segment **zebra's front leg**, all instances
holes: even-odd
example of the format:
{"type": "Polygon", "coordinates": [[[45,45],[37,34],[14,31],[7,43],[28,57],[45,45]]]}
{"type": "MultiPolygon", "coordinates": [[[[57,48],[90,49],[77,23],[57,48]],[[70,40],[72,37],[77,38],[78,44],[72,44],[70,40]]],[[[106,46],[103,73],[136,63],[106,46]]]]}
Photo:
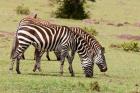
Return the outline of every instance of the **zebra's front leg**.
{"type": "Polygon", "coordinates": [[[36,56],[36,60],[35,58],[36,62],[34,66],[33,72],[34,72],[38,69],[39,72],[41,72],[40,63],[41,57],[39,55],[37,58],[36,56]]]}
{"type": "Polygon", "coordinates": [[[75,50],[72,50],[71,53],[71,62],[73,62],[75,54],[75,50]]]}
{"type": "Polygon", "coordinates": [[[60,58],[61,56],[60,60],[61,58],[60,63],[60,74],[63,75],[63,69],[65,58],[66,57],[65,53],[61,52],[61,54],[60,58]]]}
{"type": "Polygon", "coordinates": [[[60,68],[60,74],[63,75],[63,70],[64,60],[66,59],[62,58],[61,57],[60,68]]]}
{"type": "Polygon", "coordinates": [[[68,68],[70,73],[72,77],[75,76],[72,65],[72,61],[73,61],[69,54],[67,52],[67,59],[69,64],[69,68],[68,68]]]}
{"type": "Polygon", "coordinates": [[[24,52],[21,56],[21,59],[24,60],[25,60],[24,52]]]}
{"type": "Polygon", "coordinates": [[[54,53],[58,61],[61,60],[61,54],[60,56],[61,52],[57,50],[58,51],[54,51],[54,53]]]}
{"type": "Polygon", "coordinates": [[[49,53],[50,52],[46,51],[46,58],[50,61],[49,53]]]}
{"type": "Polygon", "coordinates": [[[33,71],[35,72],[38,68],[39,73],[40,71],[41,73],[40,61],[43,54],[41,51],[37,50],[36,49],[35,56],[36,60],[35,58],[36,62],[37,63],[35,63],[33,71]]]}

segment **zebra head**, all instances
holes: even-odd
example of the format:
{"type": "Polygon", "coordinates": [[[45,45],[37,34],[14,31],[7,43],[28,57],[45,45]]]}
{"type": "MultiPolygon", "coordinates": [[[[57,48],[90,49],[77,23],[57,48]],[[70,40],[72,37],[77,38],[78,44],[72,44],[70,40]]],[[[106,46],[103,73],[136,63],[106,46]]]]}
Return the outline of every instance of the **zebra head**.
{"type": "Polygon", "coordinates": [[[101,47],[101,49],[99,49],[97,54],[94,58],[94,62],[96,63],[99,68],[101,72],[106,72],[107,71],[107,67],[106,60],[104,55],[105,51],[104,47],[101,47]]]}

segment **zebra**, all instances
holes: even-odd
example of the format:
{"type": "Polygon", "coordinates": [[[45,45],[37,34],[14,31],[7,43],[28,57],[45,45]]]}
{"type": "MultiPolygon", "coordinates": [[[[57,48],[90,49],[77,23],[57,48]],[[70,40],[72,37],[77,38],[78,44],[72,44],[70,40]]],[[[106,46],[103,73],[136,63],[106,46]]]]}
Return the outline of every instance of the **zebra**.
{"type": "MultiPolygon", "coordinates": [[[[100,69],[101,72],[103,72],[107,71],[107,67],[106,65],[104,53],[104,49],[94,37],[93,37],[85,31],[82,29],[78,27],[69,27],[70,29],[76,33],[80,33],[79,34],[85,38],[83,39],[86,39],[89,43],[89,44],[92,48],[94,52],[94,60],[96,64],[97,64],[100,69]],[[99,64],[103,63],[102,64],[102,65],[99,64]]],[[[54,25],[53,23],[53,25],[49,23],[49,22],[38,18],[36,20],[36,16],[34,17],[29,17],[25,18],[20,21],[20,25],[26,24],[30,24],[33,23],[45,26],[49,26],[48,25],[52,27],[58,26],[59,25],[54,25]]],[[[59,54],[62,54],[58,51],[55,51],[55,53],[58,59],[59,58],[60,58],[59,54]]],[[[48,53],[50,52],[47,52],[47,55],[49,58],[48,53]]]]}
{"type": "MultiPolygon", "coordinates": [[[[103,48],[99,42],[98,42],[94,36],[92,36],[88,33],[79,27],[69,27],[71,30],[72,31],[79,34],[86,40],[87,40],[87,41],[91,47],[94,53],[94,57],[95,61],[94,59],[95,62],[98,66],[99,67],[101,72],[103,72],[107,71],[106,60],[104,54],[105,53],[104,50],[105,52],[104,46],[103,48]],[[97,64],[101,63],[102,63],[102,66],[97,64]]],[[[33,23],[38,24],[44,26],[48,26],[53,27],[58,26],[60,25],[53,24],[45,20],[43,20],[37,17],[37,14],[36,14],[32,17],[28,17],[21,20],[19,24],[21,25],[25,24],[29,24],[33,23]]],[[[60,54],[62,54],[58,51],[54,51],[55,54],[58,60],[60,59],[60,54]]],[[[49,60],[50,59],[49,57],[49,53],[47,50],[46,55],[46,56],[49,60]]],[[[72,57],[74,57],[74,53],[71,55],[73,55],[72,57]]],[[[73,59],[75,58],[71,58],[73,59]]]]}
{"type": "Polygon", "coordinates": [[[12,57],[11,67],[8,69],[13,70],[13,66],[15,61],[16,63],[16,68],[17,74],[19,74],[21,73],[19,69],[19,67],[21,56],[30,45],[32,45],[36,48],[38,52],[36,56],[40,56],[36,58],[36,63],[33,70],[40,69],[40,60],[42,55],[44,51],[54,51],[56,50],[61,51],[61,62],[60,71],[62,75],[63,73],[63,69],[62,69],[64,62],[65,57],[67,56],[68,61],[70,65],[70,72],[73,77],[73,70],[71,73],[72,67],[71,63],[72,65],[71,59],[68,55],[68,50],[71,49],[71,51],[77,52],[79,55],[81,60],[81,64],[84,71],[86,77],[92,77],[93,75],[93,54],[91,49],[86,40],[81,37],[80,35],[73,32],[66,26],[49,27],[35,24],[28,24],[24,25],[21,25],[18,29],[16,33],[17,43],[18,45],[14,54],[12,57]]]}

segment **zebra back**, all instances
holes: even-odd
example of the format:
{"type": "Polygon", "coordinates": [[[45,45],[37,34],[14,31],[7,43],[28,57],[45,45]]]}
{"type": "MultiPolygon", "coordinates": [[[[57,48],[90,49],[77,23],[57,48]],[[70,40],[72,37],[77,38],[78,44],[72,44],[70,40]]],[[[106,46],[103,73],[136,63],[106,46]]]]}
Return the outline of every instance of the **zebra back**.
{"type": "MultiPolygon", "coordinates": [[[[98,50],[101,50],[102,48],[101,44],[97,41],[95,37],[91,35],[87,32],[82,29],[83,28],[77,27],[69,27],[71,30],[72,31],[80,35],[86,40],[87,40],[87,41],[92,48],[92,49],[94,53],[94,55],[97,55],[98,54],[98,50]]],[[[31,16],[33,17],[27,17],[23,18],[20,22],[21,26],[23,24],[28,24],[32,23],[43,26],[47,26],[52,27],[58,29],[56,28],[62,25],[58,25],[50,23],[49,21],[43,20],[35,16],[31,16]]]]}

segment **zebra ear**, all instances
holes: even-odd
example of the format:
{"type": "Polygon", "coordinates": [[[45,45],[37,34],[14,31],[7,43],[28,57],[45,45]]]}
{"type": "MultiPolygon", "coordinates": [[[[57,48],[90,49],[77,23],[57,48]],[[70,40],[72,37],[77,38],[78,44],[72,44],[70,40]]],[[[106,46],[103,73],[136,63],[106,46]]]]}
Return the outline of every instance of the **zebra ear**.
{"type": "Polygon", "coordinates": [[[35,20],[37,18],[37,14],[35,14],[34,16],[35,20]]]}

